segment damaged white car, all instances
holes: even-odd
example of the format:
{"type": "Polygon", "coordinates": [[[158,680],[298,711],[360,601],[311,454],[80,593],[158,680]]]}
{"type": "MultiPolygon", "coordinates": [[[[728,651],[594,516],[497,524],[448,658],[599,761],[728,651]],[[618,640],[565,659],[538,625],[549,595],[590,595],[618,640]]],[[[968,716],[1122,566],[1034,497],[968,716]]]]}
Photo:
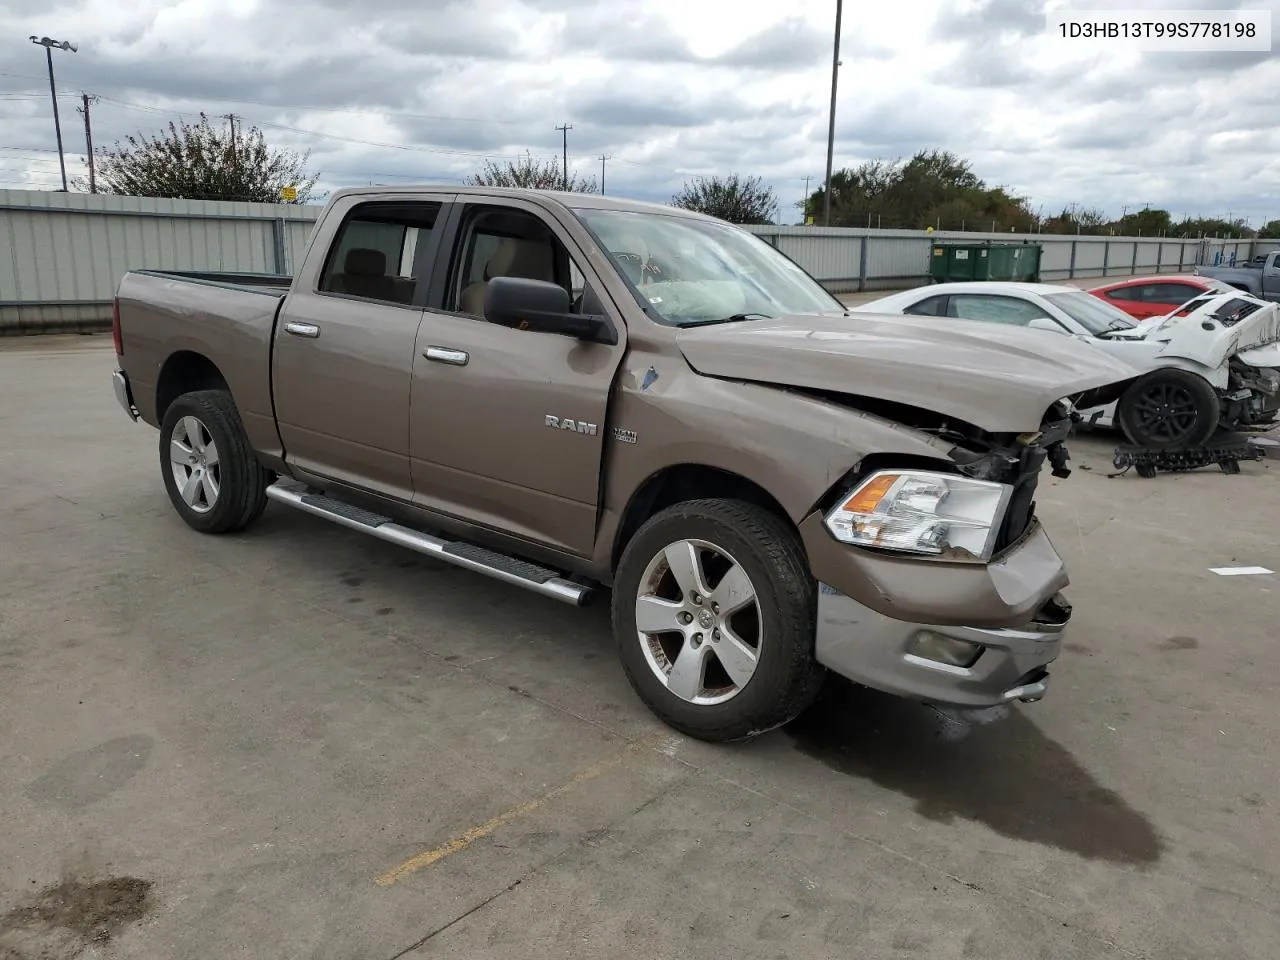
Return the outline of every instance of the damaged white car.
{"type": "Polygon", "coordinates": [[[852,312],[901,314],[1018,325],[1073,336],[1091,343],[1144,373],[1116,402],[1080,411],[1085,423],[1118,427],[1132,444],[1157,449],[1181,449],[1204,445],[1219,428],[1230,430],[1274,423],[1280,410],[1280,306],[1240,292],[1207,294],[1193,299],[1167,315],[1136,322],[1125,313],[1072,286],[993,281],[932,285],[895,294],[852,308],[852,312]]]}

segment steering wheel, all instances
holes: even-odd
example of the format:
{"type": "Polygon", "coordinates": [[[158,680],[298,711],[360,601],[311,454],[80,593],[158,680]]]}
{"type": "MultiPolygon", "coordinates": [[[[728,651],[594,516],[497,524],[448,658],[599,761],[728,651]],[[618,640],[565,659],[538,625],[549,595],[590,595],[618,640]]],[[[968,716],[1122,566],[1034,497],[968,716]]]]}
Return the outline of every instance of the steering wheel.
{"type": "Polygon", "coordinates": [[[664,268],[663,263],[655,258],[643,260],[641,256],[635,253],[627,252],[614,252],[610,255],[622,266],[628,278],[639,286],[660,282],[670,279],[669,270],[664,268]]]}

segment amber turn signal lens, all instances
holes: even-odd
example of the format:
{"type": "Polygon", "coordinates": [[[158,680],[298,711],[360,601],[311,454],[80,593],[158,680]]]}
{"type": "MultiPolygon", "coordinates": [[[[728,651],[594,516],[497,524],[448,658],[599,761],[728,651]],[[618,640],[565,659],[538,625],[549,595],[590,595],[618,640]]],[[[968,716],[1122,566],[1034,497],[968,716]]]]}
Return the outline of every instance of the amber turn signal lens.
{"type": "Polygon", "coordinates": [[[868,482],[846,501],[841,509],[854,514],[871,514],[879,503],[899,479],[899,475],[893,474],[882,474],[868,482]]]}

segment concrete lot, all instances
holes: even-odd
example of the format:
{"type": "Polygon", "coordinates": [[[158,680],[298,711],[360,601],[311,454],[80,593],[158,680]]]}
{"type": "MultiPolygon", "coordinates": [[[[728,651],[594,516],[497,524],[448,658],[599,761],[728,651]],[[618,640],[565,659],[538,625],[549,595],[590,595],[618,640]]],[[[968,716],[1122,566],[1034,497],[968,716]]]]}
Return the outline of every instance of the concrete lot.
{"type": "Polygon", "coordinates": [[[838,687],[806,719],[745,746],[711,747],[660,726],[632,695],[613,654],[605,606],[579,612],[273,506],[253,531],[227,539],[197,536],[171,510],[160,483],[154,430],[128,422],[111,398],[109,337],[0,341],[0,958],[540,958],[1049,958],[1274,959],[1280,936],[1280,741],[1274,730],[1280,576],[1216,577],[1210,566],[1257,563],[1280,571],[1276,532],[1280,464],[1245,464],[1239,477],[1217,473],[1107,479],[1112,436],[1074,442],[1074,476],[1042,485],[1041,512],[1072,566],[1076,627],[1047,699],[959,742],[945,742],[925,709],[838,687]]]}

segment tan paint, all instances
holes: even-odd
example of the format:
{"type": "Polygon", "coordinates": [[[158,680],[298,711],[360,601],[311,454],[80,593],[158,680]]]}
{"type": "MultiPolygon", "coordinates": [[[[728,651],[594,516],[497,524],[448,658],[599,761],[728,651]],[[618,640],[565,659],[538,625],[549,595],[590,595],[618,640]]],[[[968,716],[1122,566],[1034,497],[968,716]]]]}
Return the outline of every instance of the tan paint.
{"type": "MultiPolygon", "coordinates": [[[[1022,624],[1067,581],[1060,559],[1038,526],[989,566],[891,557],[839,544],[823,529],[814,504],[869,453],[887,453],[946,462],[949,443],[903,425],[788,388],[805,387],[909,403],[997,431],[1036,431],[1047,406],[1064,395],[1129,379],[1135,373],[1083,344],[1003,330],[985,340],[897,318],[825,316],[758,321],[679,331],[652,321],[561,195],[484,188],[339,191],[322,217],[276,328],[273,297],[157,276],[129,274],[121,285],[125,370],[135,386],[142,417],[155,426],[155,386],[163,363],[177,350],[191,350],[210,358],[223,373],[263,462],[309,482],[372,496],[393,511],[506,551],[610,583],[618,527],[633,496],[658,471],[684,464],[710,466],[745,477],[769,493],[798,527],[815,576],[886,616],[928,623],[1000,626],[1022,624]],[[613,346],[500,327],[477,318],[314,293],[322,263],[345,211],[369,198],[496,203],[535,213],[556,234],[602,301],[619,339],[613,346]],[[431,345],[467,352],[466,366],[438,363],[423,357],[431,345]],[[322,327],[317,340],[290,337],[280,329],[290,319],[322,327]],[[575,430],[552,428],[546,417],[572,419],[575,430]],[[275,329],[274,373],[268,361],[275,329]]],[[[608,198],[574,195],[572,204],[697,216],[608,198]]]]}

